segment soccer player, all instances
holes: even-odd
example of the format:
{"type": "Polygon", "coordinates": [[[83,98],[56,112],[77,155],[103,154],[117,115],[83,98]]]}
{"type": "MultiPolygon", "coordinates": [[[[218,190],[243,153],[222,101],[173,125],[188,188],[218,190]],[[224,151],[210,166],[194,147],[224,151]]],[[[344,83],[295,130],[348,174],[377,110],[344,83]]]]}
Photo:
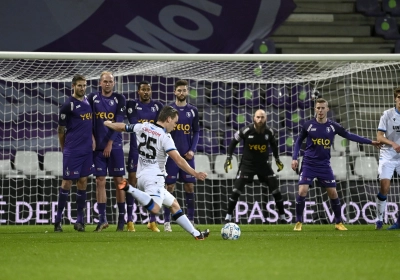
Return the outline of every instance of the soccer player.
{"type": "MultiPolygon", "coordinates": [[[[128,100],[126,109],[129,122],[132,124],[148,122],[152,123],[156,122],[159,114],[163,106],[159,101],[152,100],[151,95],[152,92],[150,83],[147,81],[141,81],[138,85],[138,92],[139,98],[134,100],[128,100]]],[[[128,160],[128,181],[131,186],[136,186],[137,180],[136,175],[138,160],[138,152],[136,140],[136,134],[132,133],[130,139],[130,148],[128,160]]],[[[127,208],[127,222],[128,231],[135,231],[133,221],[132,212],[134,201],[133,196],[128,193],[126,196],[127,208]]],[[[160,232],[156,223],[156,214],[150,213],[149,221],[147,225],[147,228],[155,232],[160,232]]]]}
{"type": "Polygon", "coordinates": [[[228,148],[226,161],[224,165],[225,171],[227,174],[228,168],[232,169],[231,161],[234,150],[238,143],[242,140],[244,141],[244,150],[239,169],[230,198],[228,202],[228,208],[225,220],[226,223],[230,222],[239,197],[244,191],[246,184],[253,182],[254,174],[258,176],[260,182],[266,183],[271,191],[277,206],[279,214],[280,223],[286,223],[283,201],[277,178],[268,162],[269,158],[268,149],[270,145],[278,168],[278,172],[282,170],[284,166],[279,158],[278,147],[273,130],[266,125],[266,112],[263,110],[257,110],[254,115],[253,122],[237,131],[228,148]]]}
{"type": "MultiPolygon", "coordinates": [[[[380,152],[378,171],[380,182],[380,189],[377,195],[376,201],[377,207],[377,221],[375,227],[378,230],[382,229],[384,215],[386,208],[386,201],[390,186],[390,182],[395,169],[399,175],[400,173],[400,135],[397,133],[400,132],[400,86],[394,90],[395,108],[392,108],[383,112],[378,127],[377,140],[384,144],[380,152]]],[[[396,222],[387,229],[389,230],[400,229],[400,216],[398,216],[396,222]]]]}
{"type": "Polygon", "coordinates": [[[86,87],[86,78],[80,74],[73,76],[72,83],[73,94],[61,107],[59,113],[59,121],[58,132],[59,142],[63,156],[63,178],[59,192],[57,213],[54,226],[54,232],[63,232],[61,224],[64,209],[68,199],[73,180],[76,180],[77,190],[76,202],[77,206],[77,219],[74,225],[74,229],[81,232],[85,231],[84,215],[84,211],[86,200],[87,177],[93,173],[94,166],[93,163],[93,151],[95,147],[94,139],[92,136],[92,109],[85,95],[86,87]]]}
{"type": "Polygon", "coordinates": [[[119,214],[118,220],[117,231],[123,231],[125,223],[125,193],[119,190],[118,186],[122,181],[125,174],[125,163],[122,142],[122,134],[109,129],[103,125],[104,120],[108,120],[120,122],[124,121],[126,100],[123,95],[113,92],[114,84],[114,75],[110,72],[102,72],[100,76],[100,83],[101,91],[91,93],[88,98],[93,110],[94,124],[94,135],[96,142],[96,149],[93,156],[95,167],[94,175],[96,176],[96,191],[97,207],[99,215],[99,221],[95,231],[101,231],[109,226],[106,217],[106,205],[107,201],[106,188],[106,175],[113,176],[114,182],[116,189],[116,197],[119,214]]]}
{"type": "MultiPolygon", "coordinates": [[[[193,168],[195,168],[194,161],[194,155],[199,138],[199,120],[198,109],[194,106],[187,103],[188,87],[188,82],[185,80],[178,80],[175,84],[175,88],[174,92],[175,96],[175,103],[170,105],[179,112],[179,121],[171,134],[180,154],[188,163],[193,168]]],[[[191,175],[180,169],[174,161],[170,157],[166,164],[166,171],[168,175],[166,179],[167,189],[171,194],[174,190],[178,175],[179,177],[179,181],[184,183],[185,199],[185,204],[189,220],[194,224],[195,208],[194,186],[195,178],[191,175]]],[[[165,207],[164,212],[164,231],[171,232],[172,230],[170,222],[170,213],[169,208],[165,207]]]]}
{"type": "Polygon", "coordinates": [[[165,165],[167,158],[171,157],[177,165],[187,173],[200,180],[204,180],[208,175],[203,172],[197,172],[189,165],[185,159],[181,157],[169,132],[173,130],[178,120],[178,111],[174,108],[170,106],[165,106],[160,113],[157,122],[154,124],[146,122],[127,125],[123,123],[114,123],[105,120],[104,125],[112,129],[119,131],[133,132],[136,134],[139,153],[139,157],[137,171],[137,188],[132,187],[125,179],[118,187],[132,194],[136,200],[148,210],[155,214],[159,214],[162,205],[169,207],[172,214],[172,218],[185,230],[193,236],[197,240],[204,240],[209,234],[209,230],[202,231],[196,230],[185,214],[183,212],[174,196],[165,189],[165,178],[166,174],[165,165]]]}
{"type": "Polygon", "coordinates": [[[325,188],[330,199],[331,205],[335,218],[335,229],[343,231],[348,229],[343,225],[341,217],[341,204],[336,189],[336,181],[330,163],[330,151],[335,135],[337,134],[349,140],[364,144],[371,144],[378,148],[380,147],[380,143],[354,134],[347,131],[339,124],[331,120],[327,119],[327,112],[329,111],[328,102],[324,99],[320,98],[315,101],[315,110],[316,118],[305,122],[295,143],[291,166],[295,172],[298,167],[298,157],[302,141],[307,138],[305,151],[299,176],[299,191],[296,197],[296,223],[293,231],[302,231],[303,214],[305,206],[305,201],[308,190],[314,179],[317,178],[321,186],[325,188]]]}

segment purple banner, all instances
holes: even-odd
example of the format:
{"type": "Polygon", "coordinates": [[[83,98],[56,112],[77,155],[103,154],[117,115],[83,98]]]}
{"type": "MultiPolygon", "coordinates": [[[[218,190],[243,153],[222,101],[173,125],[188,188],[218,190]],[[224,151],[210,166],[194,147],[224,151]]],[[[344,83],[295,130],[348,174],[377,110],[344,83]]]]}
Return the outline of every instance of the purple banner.
{"type": "Polygon", "coordinates": [[[250,49],[254,40],[258,38],[265,38],[275,30],[292,13],[296,6],[292,0],[255,0],[251,1],[233,0],[200,0],[134,1],[127,0],[109,1],[103,0],[73,1],[55,0],[23,1],[24,9],[21,9],[21,0],[7,2],[7,13],[3,13],[0,26],[1,33],[7,35],[0,43],[0,51],[34,51],[57,52],[112,52],[135,53],[244,53],[250,49]]]}

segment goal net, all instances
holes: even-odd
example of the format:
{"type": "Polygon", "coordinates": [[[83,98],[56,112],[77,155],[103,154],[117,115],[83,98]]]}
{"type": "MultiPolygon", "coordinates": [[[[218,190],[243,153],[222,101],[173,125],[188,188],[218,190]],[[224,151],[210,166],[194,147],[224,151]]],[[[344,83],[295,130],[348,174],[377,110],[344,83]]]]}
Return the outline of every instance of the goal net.
{"type": "MultiPolygon", "coordinates": [[[[274,129],[279,143],[280,158],[286,166],[278,175],[289,222],[295,221],[295,200],[298,176],[290,167],[294,142],[304,121],[313,117],[314,98],[323,97],[329,101],[330,109],[328,116],[356,134],[375,139],[381,113],[394,106],[393,89],[397,87],[400,73],[400,63],[397,55],[207,55],[140,54],[11,53],[0,53],[0,176],[2,187],[0,194],[0,224],[46,224],[54,222],[58,192],[62,177],[62,157],[57,138],[58,109],[71,93],[71,79],[74,74],[84,74],[88,80],[87,93],[99,90],[98,79],[102,71],[112,71],[116,79],[115,90],[129,99],[137,98],[137,84],[144,79],[151,82],[153,99],[169,104],[174,101],[173,86],[177,79],[188,79],[190,92],[187,100],[200,110],[200,137],[195,158],[197,170],[209,172],[209,178],[204,182],[196,182],[196,223],[205,224],[221,223],[226,213],[227,203],[243,149],[242,143],[236,147],[232,170],[227,175],[223,169],[227,148],[236,130],[252,121],[252,115],[257,108],[267,111],[268,125],[274,129]]],[[[338,184],[337,188],[343,207],[342,216],[346,223],[373,223],[375,218],[375,198],[379,185],[377,177],[378,151],[367,145],[359,145],[336,136],[332,148],[332,165],[338,184]]],[[[276,223],[278,217],[273,198],[267,186],[260,185],[256,177],[253,183],[248,185],[237,206],[234,216],[236,223],[276,223]]],[[[308,223],[332,223],[334,218],[326,192],[315,181],[307,197],[304,221],[308,223]]],[[[89,178],[86,223],[97,223],[97,210],[95,194],[95,178],[89,178]]],[[[400,188],[395,178],[388,199],[388,206],[385,219],[389,223],[397,214],[400,188]]],[[[107,178],[107,206],[108,222],[116,223],[115,191],[111,178],[107,178]]],[[[74,187],[65,214],[65,223],[76,222],[74,187]]],[[[147,223],[147,214],[139,205],[135,205],[135,223],[147,223]]],[[[178,184],[174,194],[184,209],[183,186],[178,184]]],[[[130,135],[124,134],[124,144],[128,143],[130,135]]],[[[276,167],[271,154],[271,164],[275,171],[276,167]]],[[[158,222],[163,223],[163,216],[158,216],[158,222]]],[[[127,156],[128,149],[126,144],[124,150],[127,156]]]]}

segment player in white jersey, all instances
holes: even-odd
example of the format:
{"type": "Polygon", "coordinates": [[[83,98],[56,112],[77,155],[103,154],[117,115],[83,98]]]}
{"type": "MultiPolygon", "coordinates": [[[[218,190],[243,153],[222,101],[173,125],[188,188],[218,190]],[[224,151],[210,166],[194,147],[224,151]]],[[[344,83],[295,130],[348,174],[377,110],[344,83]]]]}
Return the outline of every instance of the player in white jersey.
{"type": "MultiPolygon", "coordinates": [[[[377,221],[375,227],[378,230],[382,229],[387,197],[390,187],[390,182],[395,170],[400,174],[400,87],[394,90],[395,108],[384,111],[380,119],[377,135],[377,140],[384,144],[380,152],[378,172],[380,181],[380,191],[379,191],[376,199],[377,209],[377,221]]],[[[400,229],[400,217],[398,216],[397,221],[387,229],[400,229]]]]}
{"type": "Polygon", "coordinates": [[[196,172],[178,152],[169,132],[173,130],[178,119],[178,111],[170,106],[165,106],[160,113],[156,124],[146,123],[127,124],[123,123],[114,123],[105,120],[104,125],[111,129],[122,132],[133,132],[136,134],[139,157],[138,166],[136,175],[138,189],[133,187],[125,180],[118,187],[132,194],[135,199],[149,211],[155,214],[159,214],[160,210],[163,205],[169,207],[171,211],[173,219],[185,230],[195,237],[196,240],[204,240],[209,234],[209,230],[202,231],[196,230],[181,209],[179,204],[174,196],[165,189],[165,164],[169,155],[179,167],[189,174],[200,180],[205,180],[207,174],[203,172],[196,172]]]}

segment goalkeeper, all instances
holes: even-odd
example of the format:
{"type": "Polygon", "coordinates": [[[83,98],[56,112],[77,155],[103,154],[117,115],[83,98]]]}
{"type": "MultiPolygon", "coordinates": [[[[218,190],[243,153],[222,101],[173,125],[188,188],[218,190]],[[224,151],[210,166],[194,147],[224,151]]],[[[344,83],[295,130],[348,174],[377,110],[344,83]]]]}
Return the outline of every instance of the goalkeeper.
{"type": "Polygon", "coordinates": [[[256,110],[254,117],[254,122],[240,129],[234,136],[228,148],[227,157],[224,167],[226,172],[228,172],[228,168],[232,169],[231,161],[233,152],[238,143],[242,140],[244,141],[244,149],[237,176],[233,186],[233,190],[228,202],[228,210],[225,219],[226,223],[230,222],[239,197],[244,191],[245,185],[253,182],[254,175],[258,176],[260,182],[266,183],[275,200],[279,215],[279,223],[286,223],[283,200],[279,187],[278,181],[268,161],[269,157],[268,149],[270,144],[276,164],[278,167],[278,172],[282,170],[284,166],[279,158],[277,142],[276,141],[273,130],[266,125],[266,112],[263,110],[256,110]]]}

